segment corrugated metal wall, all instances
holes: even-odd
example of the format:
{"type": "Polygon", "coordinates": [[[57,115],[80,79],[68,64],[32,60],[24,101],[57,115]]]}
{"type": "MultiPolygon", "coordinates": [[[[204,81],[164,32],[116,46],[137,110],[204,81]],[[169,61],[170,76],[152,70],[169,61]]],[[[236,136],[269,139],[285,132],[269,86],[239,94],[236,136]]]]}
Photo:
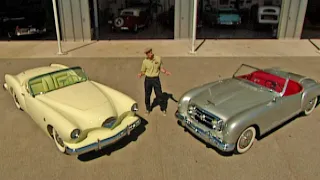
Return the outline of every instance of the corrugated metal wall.
{"type": "Polygon", "coordinates": [[[284,0],[282,5],[281,12],[281,19],[279,25],[278,34],[278,38],[281,39],[300,39],[303,27],[308,1],[309,0],[284,0]]]}
{"type": "Polygon", "coordinates": [[[188,39],[192,36],[192,32],[193,12],[193,1],[195,0],[175,0],[175,18],[174,37],[176,39],[188,39]]]}
{"type": "Polygon", "coordinates": [[[59,17],[61,32],[61,37],[63,41],[91,41],[92,37],[91,27],[90,20],[89,5],[88,0],[58,0],[59,17]]]}

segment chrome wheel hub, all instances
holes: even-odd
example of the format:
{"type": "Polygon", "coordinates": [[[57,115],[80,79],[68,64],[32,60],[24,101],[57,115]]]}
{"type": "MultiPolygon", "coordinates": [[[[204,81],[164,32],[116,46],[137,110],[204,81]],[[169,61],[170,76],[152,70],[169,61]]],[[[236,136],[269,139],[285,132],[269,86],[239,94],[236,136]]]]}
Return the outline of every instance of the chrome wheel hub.
{"type": "Polygon", "coordinates": [[[311,99],[313,100],[309,101],[306,111],[308,111],[312,110],[313,107],[316,102],[315,99],[311,99]]]}
{"type": "Polygon", "coordinates": [[[240,138],[240,142],[239,145],[241,149],[246,148],[250,143],[252,139],[253,133],[251,130],[248,130],[242,134],[240,138]]]}

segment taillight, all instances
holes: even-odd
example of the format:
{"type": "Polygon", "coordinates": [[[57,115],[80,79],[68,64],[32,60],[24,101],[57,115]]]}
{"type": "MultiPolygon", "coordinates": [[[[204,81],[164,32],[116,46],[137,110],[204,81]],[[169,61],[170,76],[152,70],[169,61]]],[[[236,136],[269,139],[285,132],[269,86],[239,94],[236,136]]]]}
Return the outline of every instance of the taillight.
{"type": "Polygon", "coordinates": [[[16,26],[16,30],[19,30],[20,29],[19,26],[16,26]]]}

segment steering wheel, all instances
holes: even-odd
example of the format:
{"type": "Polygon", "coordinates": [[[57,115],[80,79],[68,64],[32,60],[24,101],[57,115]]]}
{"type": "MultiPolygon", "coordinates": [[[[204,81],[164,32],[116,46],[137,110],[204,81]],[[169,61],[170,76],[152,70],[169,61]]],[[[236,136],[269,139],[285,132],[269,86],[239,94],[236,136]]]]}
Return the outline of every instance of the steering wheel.
{"type": "Polygon", "coordinates": [[[270,80],[266,80],[265,82],[265,86],[271,89],[276,90],[277,85],[279,88],[280,86],[274,81],[270,80]]]}
{"type": "Polygon", "coordinates": [[[78,82],[82,80],[81,79],[79,76],[73,75],[69,75],[63,82],[64,86],[67,85],[73,84],[78,82]]]}

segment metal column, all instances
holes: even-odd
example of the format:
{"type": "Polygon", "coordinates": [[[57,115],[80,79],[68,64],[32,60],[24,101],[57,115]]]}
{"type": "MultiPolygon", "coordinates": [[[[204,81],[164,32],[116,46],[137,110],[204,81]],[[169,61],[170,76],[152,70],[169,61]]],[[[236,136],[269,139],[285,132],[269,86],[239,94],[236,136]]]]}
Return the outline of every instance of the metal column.
{"type": "Polygon", "coordinates": [[[282,2],[281,13],[278,31],[278,38],[281,39],[299,39],[301,38],[302,28],[303,30],[304,19],[306,12],[308,0],[283,0],[282,2]]]}

